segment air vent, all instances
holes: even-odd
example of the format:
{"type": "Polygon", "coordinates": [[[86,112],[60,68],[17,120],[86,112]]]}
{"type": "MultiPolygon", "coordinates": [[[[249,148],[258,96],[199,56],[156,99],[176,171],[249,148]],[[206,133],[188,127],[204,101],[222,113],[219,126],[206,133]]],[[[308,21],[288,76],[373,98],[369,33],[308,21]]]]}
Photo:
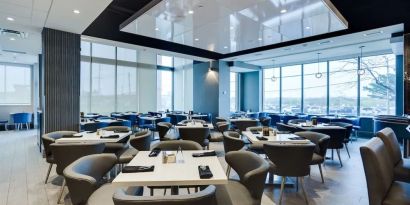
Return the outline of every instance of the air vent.
{"type": "Polygon", "coordinates": [[[13,30],[8,29],[0,28],[0,35],[4,36],[13,37],[23,38],[24,39],[28,37],[28,33],[19,31],[13,30]]]}

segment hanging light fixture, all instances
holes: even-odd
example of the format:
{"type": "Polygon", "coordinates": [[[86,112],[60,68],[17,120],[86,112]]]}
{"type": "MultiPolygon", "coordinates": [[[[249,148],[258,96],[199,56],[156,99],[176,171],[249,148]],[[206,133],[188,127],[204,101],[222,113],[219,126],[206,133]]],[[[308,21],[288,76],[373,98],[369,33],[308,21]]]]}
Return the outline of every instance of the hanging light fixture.
{"type": "MultiPolygon", "coordinates": [[[[271,78],[271,81],[275,82],[277,79],[278,78],[274,75],[274,71],[273,70],[273,74],[271,78]]],[[[275,62],[274,58],[273,61],[272,59],[273,63],[272,67],[274,68],[275,62]]]]}
{"type": "Polygon", "coordinates": [[[358,47],[360,48],[360,55],[359,66],[357,71],[358,75],[364,75],[365,73],[365,69],[362,69],[362,65],[361,61],[362,63],[363,53],[363,48],[366,46],[362,46],[358,47]]]}
{"type": "Polygon", "coordinates": [[[320,78],[322,77],[322,73],[320,71],[320,54],[322,53],[317,53],[317,70],[318,68],[316,75],[315,73],[315,77],[319,79],[320,78]]]}

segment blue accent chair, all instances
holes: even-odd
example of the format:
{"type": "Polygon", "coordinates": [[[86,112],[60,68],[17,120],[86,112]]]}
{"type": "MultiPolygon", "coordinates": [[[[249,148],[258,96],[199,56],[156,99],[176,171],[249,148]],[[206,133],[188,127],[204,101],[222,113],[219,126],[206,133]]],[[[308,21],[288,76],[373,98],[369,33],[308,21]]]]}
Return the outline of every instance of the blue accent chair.
{"type": "Polygon", "coordinates": [[[282,122],[281,121],[281,116],[277,114],[268,114],[268,115],[271,119],[271,127],[276,127],[276,123],[282,122]]]}
{"type": "Polygon", "coordinates": [[[259,118],[259,113],[249,113],[251,114],[247,114],[247,116],[248,118],[257,119],[259,118]]]}
{"type": "Polygon", "coordinates": [[[259,114],[259,118],[266,117],[268,117],[268,113],[264,112],[260,112],[259,114]]]}
{"type": "Polygon", "coordinates": [[[374,119],[374,133],[375,133],[387,127],[389,127],[393,130],[397,137],[399,142],[401,142],[404,140],[410,140],[410,133],[405,129],[410,125],[410,121],[408,118],[404,117],[394,116],[381,115],[379,116],[375,116],[374,119]]]}
{"type": "Polygon", "coordinates": [[[1,121],[0,119],[0,126],[4,126],[4,130],[7,131],[8,129],[8,121],[7,120],[1,121]]]}
{"type": "Polygon", "coordinates": [[[15,129],[18,130],[22,129],[23,125],[25,124],[27,129],[31,128],[30,127],[30,123],[32,122],[32,113],[14,113],[10,115],[12,116],[11,117],[15,126],[15,129]]]}
{"type": "Polygon", "coordinates": [[[177,115],[177,123],[181,122],[182,121],[187,119],[187,116],[181,115],[177,115]]]}
{"type": "Polygon", "coordinates": [[[121,120],[123,121],[118,121],[109,123],[109,126],[122,126],[131,127],[132,124],[131,121],[127,120],[121,120]]]}
{"type": "Polygon", "coordinates": [[[282,122],[285,124],[287,124],[289,120],[294,119],[300,119],[296,116],[292,115],[284,115],[282,118],[282,122]]]}

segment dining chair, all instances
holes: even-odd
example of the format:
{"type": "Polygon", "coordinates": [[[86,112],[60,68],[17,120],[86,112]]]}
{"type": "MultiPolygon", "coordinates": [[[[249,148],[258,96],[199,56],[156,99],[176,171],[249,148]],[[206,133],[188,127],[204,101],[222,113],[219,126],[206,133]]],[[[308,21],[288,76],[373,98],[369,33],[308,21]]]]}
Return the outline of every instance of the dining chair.
{"type": "Polygon", "coordinates": [[[343,164],[340,155],[340,149],[343,149],[344,145],[344,141],[345,137],[346,129],[342,127],[323,127],[321,128],[316,128],[313,130],[312,131],[328,135],[330,138],[328,146],[328,149],[332,150],[331,151],[331,158],[333,161],[334,157],[334,151],[335,149],[341,166],[342,168],[343,166],[343,164]]]}
{"type": "Polygon", "coordinates": [[[222,117],[215,117],[215,121],[216,123],[221,122],[228,122],[228,120],[226,118],[222,117]]]}
{"type": "MultiPolygon", "coordinates": [[[[116,165],[117,159],[115,155],[111,154],[95,154],[82,157],[73,162],[65,168],[63,172],[70,195],[72,204],[77,205],[81,205],[85,204],[92,205],[106,205],[113,204],[112,200],[112,196],[117,188],[119,187],[110,183],[104,183],[103,177],[116,165]]],[[[143,187],[132,187],[127,188],[128,194],[138,195],[142,195],[143,191],[143,187]]]]}
{"type": "MultiPolygon", "coordinates": [[[[105,143],[105,146],[104,153],[113,153],[117,155],[118,157],[122,153],[129,148],[128,142],[130,137],[131,136],[128,136],[121,139],[121,140],[117,142],[113,142],[105,143]]],[[[123,132],[130,131],[130,127],[126,126],[110,126],[102,128],[102,130],[117,132],[123,132]]]]}
{"type": "Polygon", "coordinates": [[[95,132],[96,131],[99,129],[106,127],[110,126],[109,125],[109,123],[105,122],[88,122],[90,123],[85,123],[84,126],[84,130],[87,131],[95,132]]]}
{"type": "Polygon", "coordinates": [[[114,205],[187,205],[191,204],[198,205],[216,205],[216,198],[215,193],[216,188],[213,184],[200,191],[192,194],[180,195],[153,196],[133,196],[128,194],[126,190],[122,189],[118,189],[113,196],[114,205]]]}
{"type": "Polygon", "coordinates": [[[169,135],[168,134],[169,130],[173,127],[172,123],[166,122],[161,122],[157,123],[157,128],[159,136],[159,140],[162,141],[175,140],[179,139],[173,136],[169,135]]]}
{"type": "Polygon", "coordinates": [[[389,145],[385,144],[379,137],[372,137],[364,146],[360,147],[360,152],[366,178],[369,205],[389,205],[410,204],[410,184],[405,182],[395,180],[394,162],[391,159],[391,154],[388,148],[389,145]]]}
{"type": "Polygon", "coordinates": [[[10,115],[17,131],[23,128],[23,125],[26,125],[26,128],[27,130],[30,129],[30,124],[32,121],[32,113],[14,113],[10,115]]]}
{"type": "Polygon", "coordinates": [[[307,139],[309,140],[316,145],[312,158],[310,165],[318,165],[321,177],[322,183],[324,183],[324,179],[321,164],[323,164],[325,160],[328,145],[330,140],[330,136],[320,133],[308,131],[304,131],[306,132],[298,132],[294,133],[294,134],[307,139]]]}
{"type": "Polygon", "coordinates": [[[152,140],[152,136],[151,131],[147,130],[143,130],[145,131],[142,131],[135,133],[135,135],[131,137],[130,138],[129,142],[132,147],[139,151],[149,151],[152,140]]]}
{"type": "Polygon", "coordinates": [[[161,149],[162,150],[177,150],[180,148],[183,150],[201,150],[203,149],[201,145],[199,143],[189,140],[176,140],[172,141],[166,141],[160,142],[152,146],[151,150],[157,148],[161,149]]]}
{"type": "Polygon", "coordinates": [[[331,122],[330,125],[342,127],[346,129],[345,132],[345,136],[343,142],[347,152],[349,158],[350,158],[350,154],[349,151],[348,146],[347,146],[350,141],[351,133],[352,133],[353,125],[349,123],[341,122],[331,122]]]}
{"type": "MultiPolygon", "coordinates": [[[[240,135],[238,132],[232,131],[225,131],[223,135],[223,140],[224,150],[225,154],[226,154],[232,151],[237,151],[242,149],[245,145],[244,141],[242,140],[240,135]]],[[[229,179],[231,168],[228,163],[226,174],[228,177],[229,179]]]]}
{"type": "Polygon", "coordinates": [[[179,135],[182,140],[189,140],[194,141],[200,144],[205,149],[209,149],[209,140],[208,138],[210,133],[210,129],[206,127],[193,127],[191,128],[180,128],[179,131],[179,135]]]}
{"type": "Polygon", "coordinates": [[[109,126],[121,126],[128,127],[132,128],[132,124],[130,120],[120,120],[113,122],[109,123],[108,127],[109,126]]]}
{"type": "Polygon", "coordinates": [[[47,183],[53,164],[55,164],[55,160],[52,152],[50,148],[50,145],[56,142],[54,141],[61,138],[64,136],[70,136],[75,134],[78,132],[70,131],[57,131],[55,132],[51,132],[43,135],[42,137],[42,141],[44,149],[45,159],[46,157],[46,162],[49,163],[49,166],[45,180],[45,184],[47,184],[47,183]]]}
{"type": "Polygon", "coordinates": [[[217,185],[216,192],[217,204],[238,205],[260,205],[263,193],[265,186],[265,181],[269,167],[268,163],[263,159],[256,154],[251,152],[245,151],[231,151],[225,155],[225,159],[228,164],[239,176],[239,180],[230,179],[227,184],[221,185],[217,185]]]}
{"type": "Polygon", "coordinates": [[[282,116],[282,121],[284,124],[288,124],[288,121],[292,119],[299,119],[297,116],[293,115],[286,115],[282,116]]]}
{"type": "Polygon", "coordinates": [[[387,127],[377,132],[376,135],[378,137],[382,140],[385,145],[387,151],[391,162],[393,163],[394,167],[394,179],[396,180],[410,183],[410,159],[402,158],[401,150],[397,138],[393,129],[387,127]]]}
{"type": "Polygon", "coordinates": [[[282,200],[286,177],[297,177],[297,180],[301,180],[301,185],[306,204],[308,204],[308,199],[305,191],[304,184],[304,176],[309,175],[310,171],[310,163],[311,163],[315,147],[314,143],[310,144],[271,144],[267,143],[262,146],[264,146],[264,150],[269,160],[270,166],[269,171],[271,175],[278,175],[282,177],[280,196],[279,200],[279,204],[281,204],[282,200]]]}
{"type": "Polygon", "coordinates": [[[0,120],[0,126],[4,126],[4,130],[7,131],[8,131],[8,120],[0,120]]]}
{"type": "Polygon", "coordinates": [[[304,130],[295,126],[286,124],[284,123],[276,123],[276,128],[280,131],[284,132],[288,132],[292,133],[304,131],[304,130]]]}
{"type": "MultiPolygon", "coordinates": [[[[66,167],[76,160],[84,156],[95,154],[99,154],[103,152],[105,145],[104,143],[82,143],[62,144],[54,143],[50,145],[50,146],[56,165],[56,171],[58,175],[63,176],[63,172],[66,167]]],[[[58,199],[58,203],[60,203],[63,195],[66,184],[66,180],[64,179],[60,192],[58,199]]]]}
{"type": "Polygon", "coordinates": [[[259,120],[261,125],[264,126],[269,127],[271,123],[271,118],[269,117],[260,117],[259,120]]]}
{"type": "Polygon", "coordinates": [[[276,123],[281,122],[281,116],[277,114],[268,114],[268,117],[272,118],[271,119],[271,125],[269,126],[273,127],[276,127],[276,123]]]}
{"type": "Polygon", "coordinates": [[[256,120],[237,120],[236,122],[235,120],[235,125],[239,131],[239,132],[241,135],[244,130],[245,132],[248,127],[253,127],[258,126],[258,121],[256,120]]]}
{"type": "Polygon", "coordinates": [[[217,132],[210,133],[210,136],[209,141],[212,142],[222,142],[223,140],[223,132],[227,131],[229,128],[229,124],[226,122],[217,122],[216,124],[215,122],[214,128],[217,132]]]}
{"type": "Polygon", "coordinates": [[[289,120],[287,124],[295,124],[304,123],[307,121],[304,119],[292,119],[290,120],[289,120]]]}

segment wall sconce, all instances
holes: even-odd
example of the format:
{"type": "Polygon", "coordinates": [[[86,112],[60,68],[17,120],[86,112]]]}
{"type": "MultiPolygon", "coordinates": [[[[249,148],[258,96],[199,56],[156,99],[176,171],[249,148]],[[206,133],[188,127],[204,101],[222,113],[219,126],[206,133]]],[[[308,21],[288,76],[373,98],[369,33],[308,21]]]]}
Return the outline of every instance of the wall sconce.
{"type": "Polygon", "coordinates": [[[216,67],[216,65],[217,61],[210,61],[209,64],[208,72],[213,71],[215,71],[216,67]]]}

